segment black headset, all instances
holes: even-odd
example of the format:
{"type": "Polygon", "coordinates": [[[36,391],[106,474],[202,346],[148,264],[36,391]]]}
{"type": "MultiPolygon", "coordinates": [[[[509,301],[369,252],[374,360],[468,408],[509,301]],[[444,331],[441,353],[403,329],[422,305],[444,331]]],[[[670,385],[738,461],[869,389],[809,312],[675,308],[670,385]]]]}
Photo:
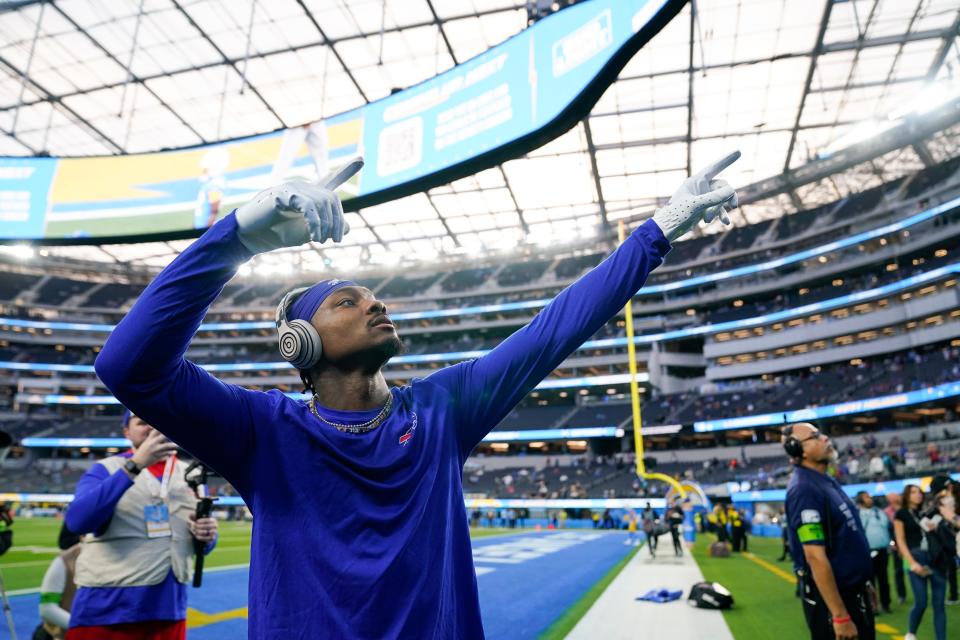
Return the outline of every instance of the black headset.
{"type": "Polygon", "coordinates": [[[803,451],[802,442],[793,435],[793,425],[788,425],[782,429],[781,434],[785,438],[782,443],[784,450],[791,458],[799,460],[803,458],[803,451]]]}
{"type": "Polygon", "coordinates": [[[278,331],[279,345],[281,356],[296,368],[302,371],[310,369],[319,362],[322,352],[322,343],[319,334],[310,322],[299,319],[288,321],[287,314],[289,308],[298,297],[310,288],[302,287],[288,292],[277,307],[275,320],[278,331]]]}

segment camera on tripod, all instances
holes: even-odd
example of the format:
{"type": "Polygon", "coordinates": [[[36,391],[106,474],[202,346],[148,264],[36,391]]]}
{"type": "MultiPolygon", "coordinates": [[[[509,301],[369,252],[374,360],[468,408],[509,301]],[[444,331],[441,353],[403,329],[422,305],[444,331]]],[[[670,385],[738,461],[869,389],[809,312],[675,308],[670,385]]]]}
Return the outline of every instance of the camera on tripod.
{"type": "MultiPolygon", "coordinates": [[[[196,459],[184,472],[184,479],[197,495],[198,500],[195,514],[197,520],[211,516],[212,506],[216,499],[209,496],[207,484],[209,476],[219,476],[216,472],[196,459]]],[[[202,584],[202,577],[204,562],[204,550],[206,543],[194,538],[195,566],[193,580],[193,586],[199,588],[202,584]]]]}

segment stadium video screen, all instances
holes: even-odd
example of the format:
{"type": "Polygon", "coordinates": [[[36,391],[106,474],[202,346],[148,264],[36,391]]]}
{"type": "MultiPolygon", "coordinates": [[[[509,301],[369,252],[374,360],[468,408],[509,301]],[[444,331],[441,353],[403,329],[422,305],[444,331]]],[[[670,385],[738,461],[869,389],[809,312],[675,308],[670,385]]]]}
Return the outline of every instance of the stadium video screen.
{"type": "Polygon", "coordinates": [[[430,176],[512,143],[547,127],[570,106],[611,59],[668,5],[666,0],[596,0],[556,13],[496,47],[432,79],[363,107],[308,125],[225,143],[180,150],[121,156],[65,158],[0,158],[0,239],[95,239],[121,236],[198,233],[262,188],[291,178],[316,179],[358,153],[365,155],[366,168],[341,190],[342,198],[374,196],[414,183],[424,189],[430,176]]]}

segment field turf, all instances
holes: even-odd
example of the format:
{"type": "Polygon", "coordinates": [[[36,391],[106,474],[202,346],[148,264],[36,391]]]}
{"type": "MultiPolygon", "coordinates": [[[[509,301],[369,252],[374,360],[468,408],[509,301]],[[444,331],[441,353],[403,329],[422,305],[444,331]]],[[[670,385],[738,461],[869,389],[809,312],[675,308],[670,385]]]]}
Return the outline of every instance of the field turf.
{"type": "MultiPolygon", "coordinates": [[[[723,614],[736,640],[805,640],[809,638],[799,600],[795,596],[791,562],[777,562],[781,549],[780,539],[764,538],[749,538],[751,556],[733,554],[730,558],[711,558],[706,554],[711,538],[699,537],[694,550],[694,556],[707,580],[718,582],[730,590],[735,598],[735,607],[723,614]]],[[[876,620],[877,640],[901,639],[907,631],[907,617],[913,601],[908,579],[907,588],[907,603],[897,604],[891,565],[892,614],[881,614],[876,620]]],[[[948,638],[960,638],[960,605],[947,606],[948,638]]],[[[933,639],[932,609],[928,606],[917,634],[919,638],[933,639]]]]}
{"type": "MultiPolygon", "coordinates": [[[[48,564],[59,552],[56,546],[61,521],[50,518],[22,519],[17,519],[13,527],[14,535],[14,546],[0,558],[0,574],[8,591],[39,588],[48,564]]],[[[213,567],[248,564],[250,560],[250,545],[252,522],[221,522],[219,526],[220,536],[216,551],[207,558],[206,567],[213,567]]],[[[473,538],[517,532],[516,530],[490,528],[472,530],[473,538]]]]}
{"type": "MultiPolygon", "coordinates": [[[[736,603],[733,609],[723,614],[736,640],[805,640],[809,637],[803,619],[800,603],[795,597],[790,562],[777,562],[780,551],[780,539],[750,538],[751,554],[716,559],[707,556],[708,538],[701,537],[692,552],[706,579],[721,583],[733,592],[736,603]]],[[[14,526],[14,545],[0,560],[0,571],[8,591],[37,589],[48,564],[57,553],[56,540],[60,525],[59,519],[18,519],[14,526]]],[[[251,522],[221,522],[218,550],[208,558],[208,567],[249,564],[251,522]]],[[[598,594],[622,567],[622,562],[610,570],[607,579],[602,580],[544,634],[544,638],[562,638],[594,600],[598,594]]],[[[907,630],[907,616],[913,598],[908,586],[908,598],[905,604],[898,604],[894,593],[893,613],[880,616],[876,622],[879,640],[901,639],[907,630]]],[[[948,636],[960,638],[960,606],[947,606],[948,636]]],[[[920,638],[933,638],[932,612],[928,607],[918,634],[920,638]]],[[[474,538],[515,533],[514,529],[479,529],[472,532],[474,538]]]]}

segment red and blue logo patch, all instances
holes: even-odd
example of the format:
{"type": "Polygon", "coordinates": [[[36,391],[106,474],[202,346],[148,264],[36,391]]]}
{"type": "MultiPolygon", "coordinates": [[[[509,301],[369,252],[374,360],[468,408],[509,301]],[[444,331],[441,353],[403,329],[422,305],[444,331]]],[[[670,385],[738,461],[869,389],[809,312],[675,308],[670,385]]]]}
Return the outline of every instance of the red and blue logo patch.
{"type": "Polygon", "coordinates": [[[417,427],[418,423],[417,415],[414,412],[412,415],[412,422],[411,426],[404,434],[400,436],[399,441],[400,446],[406,446],[407,444],[412,438],[417,427]]]}

